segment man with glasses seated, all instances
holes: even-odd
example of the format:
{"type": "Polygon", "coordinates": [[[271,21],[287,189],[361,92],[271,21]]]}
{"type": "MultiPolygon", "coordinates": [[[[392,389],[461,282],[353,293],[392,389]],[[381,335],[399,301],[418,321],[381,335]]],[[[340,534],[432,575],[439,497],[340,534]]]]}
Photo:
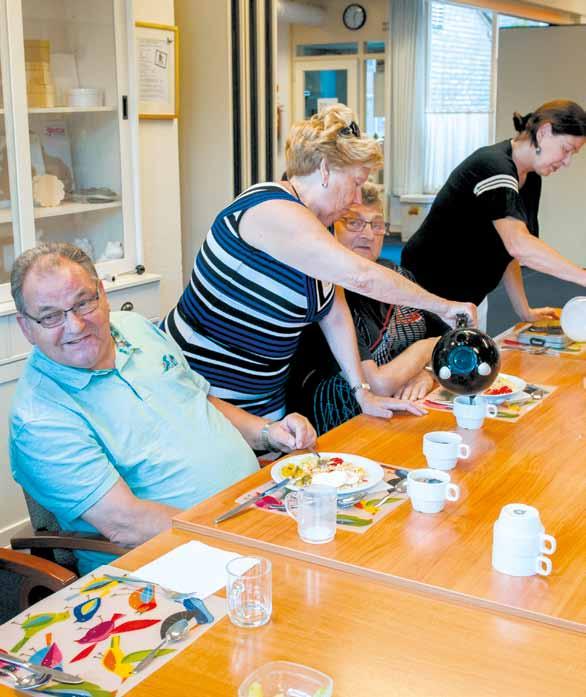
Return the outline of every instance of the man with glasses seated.
{"type": "MultiPolygon", "coordinates": [[[[191,370],[175,342],[142,316],[129,312],[110,312],[107,296],[90,259],[80,249],[64,243],[51,243],[28,250],[15,261],[11,276],[11,289],[17,312],[17,321],[28,341],[34,346],[16,390],[10,421],[10,458],[14,478],[39,503],[54,514],[63,530],[100,533],[120,545],[137,545],[170,526],[171,517],[259,469],[253,449],[279,449],[285,451],[314,445],[316,434],[305,418],[293,413],[272,424],[208,394],[208,382],[191,370]]],[[[105,554],[78,552],[79,570],[84,573],[109,560],[105,554]]]]}
{"type": "MultiPolygon", "coordinates": [[[[408,307],[387,304],[346,290],[346,296],[355,324],[361,361],[365,377],[372,390],[378,394],[412,400],[422,399],[435,386],[431,374],[425,370],[438,337],[450,328],[434,314],[408,307]]],[[[307,415],[320,434],[360,413],[360,409],[329,348],[314,326],[304,330],[299,349],[295,357],[288,385],[288,407],[296,409],[307,415]]],[[[379,187],[367,181],[362,188],[362,205],[353,204],[335,224],[335,234],[339,242],[357,254],[388,267],[410,278],[409,273],[392,263],[379,259],[385,234],[385,224],[379,187]]]]}

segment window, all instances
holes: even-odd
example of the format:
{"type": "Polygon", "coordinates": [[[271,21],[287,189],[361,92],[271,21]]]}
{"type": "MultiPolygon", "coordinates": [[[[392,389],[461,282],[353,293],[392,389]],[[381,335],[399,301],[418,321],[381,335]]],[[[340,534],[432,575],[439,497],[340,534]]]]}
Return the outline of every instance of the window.
{"type": "Polygon", "coordinates": [[[296,45],[296,57],[322,56],[347,55],[356,55],[358,52],[358,44],[354,42],[347,43],[318,44],[296,45]]]}
{"type": "Polygon", "coordinates": [[[540,27],[551,26],[547,23],[507,15],[498,15],[498,24],[499,28],[522,27],[540,27]]]}
{"type": "Polygon", "coordinates": [[[435,193],[440,189],[455,166],[476,149],[493,141],[493,48],[499,35],[492,28],[527,27],[544,27],[547,23],[505,15],[494,15],[491,11],[436,1],[431,1],[429,8],[424,174],[424,193],[435,193]]]}
{"type": "Polygon", "coordinates": [[[364,53],[371,54],[384,54],[386,49],[384,41],[365,41],[364,44],[364,53]]]}
{"type": "Polygon", "coordinates": [[[385,84],[384,77],[385,63],[384,59],[372,59],[368,58],[364,60],[365,72],[365,130],[368,135],[377,139],[383,139],[385,132],[385,84]]]}
{"type": "Polygon", "coordinates": [[[493,14],[484,10],[435,2],[431,2],[428,32],[428,56],[425,139],[424,193],[434,193],[439,190],[454,167],[477,148],[489,143],[491,138],[492,108],[491,100],[492,84],[493,14]]]}

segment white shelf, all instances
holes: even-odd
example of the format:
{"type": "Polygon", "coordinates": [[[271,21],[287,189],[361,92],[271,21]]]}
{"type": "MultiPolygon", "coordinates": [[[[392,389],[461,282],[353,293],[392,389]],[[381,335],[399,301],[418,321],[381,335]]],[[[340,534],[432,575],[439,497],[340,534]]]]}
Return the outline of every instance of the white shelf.
{"type": "MultiPolygon", "coordinates": [[[[34,219],[77,214],[81,214],[100,210],[120,208],[122,204],[120,200],[106,203],[82,203],[64,202],[58,206],[45,208],[39,207],[34,207],[34,219]]],[[[0,209],[0,224],[4,223],[8,223],[12,221],[11,209],[0,209]]]]}
{"type": "Polygon", "coordinates": [[[36,108],[30,108],[28,111],[29,114],[49,114],[72,113],[110,112],[116,111],[116,107],[110,106],[77,107],[60,106],[58,107],[36,108]]]}
{"type": "Polygon", "coordinates": [[[121,208],[121,201],[114,201],[105,203],[84,203],[64,202],[55,207],[34,207],[34,218],[44,218],[67,215],[77,214],[81,214],[98,210],[121,208]]]}

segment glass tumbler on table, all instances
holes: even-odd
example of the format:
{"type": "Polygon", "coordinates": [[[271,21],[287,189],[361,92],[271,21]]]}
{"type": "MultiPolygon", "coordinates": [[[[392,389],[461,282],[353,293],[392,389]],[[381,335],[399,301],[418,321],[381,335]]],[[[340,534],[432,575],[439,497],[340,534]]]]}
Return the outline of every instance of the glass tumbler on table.
{"type": "Polygon", "coordinates": [[[312,485],[304,489],[289,493],[284,500],[288,514],[298,522],[298,533],[301,540],[307,543],[314,544],[328,543],[334,539],[336,532],[337,498],[337,491],[335,487],[320,485],[312,485]]]}
{"type": "Polygon", "coordinates": [[[240,627],[251,628],[262,626],[269,622],[272,611],[272,570],[270,561],[260,557],[239,557],[230,561],[226,566],[227,578],[227,594],[229,618],[233,624],[240,627]]]}

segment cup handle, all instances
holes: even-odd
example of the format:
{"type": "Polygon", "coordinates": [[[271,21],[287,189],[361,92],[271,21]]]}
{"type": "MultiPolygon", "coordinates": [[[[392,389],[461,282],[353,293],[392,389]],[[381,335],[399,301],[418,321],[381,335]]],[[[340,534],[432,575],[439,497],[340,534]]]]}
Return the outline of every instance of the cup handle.
{"type": "Polygon", "coordinates": [[[464,443],[460,443],[458,447],[458,455],[460,459],[467,459],[470,455],[471,450],[469,445],[464,443]]]}
{"type": "Polygon", "coordinates": [[[489,417],[494,418],[496,417],[498,413],[498,409],[496,405],[492,404],[487,404],[486,415],[489,417]]]}
{"type": "Polygon", "coordinates": [[[446,494],[445,498],[449,501],[457,501],[460,496],[460,488],[457,484],[451,483],[446,484],[446,494]]]}
{"type": "Polygon", "coordinates": [[[551,574],[552,568],[552,563],[551,558],[541,555],[536,558],[536,565],[535,569],[536,573],[543,576],[547,576],[551,574]]]}
{"type": "Polygon", "coordinates": [[[293,518],[297,521],[297,512],[299,505],[298,492],[290,492],[284,499],[285,508],[287,513],[293,518]]]}
{"type": "Polygon", "coordinates": [[[543,534],[541,537],[541,542],[540,551],[544,554],[552,555],[556,551],[557,547],[557,543],[555,538],[551,535],[547,534],[543,534]]]}

